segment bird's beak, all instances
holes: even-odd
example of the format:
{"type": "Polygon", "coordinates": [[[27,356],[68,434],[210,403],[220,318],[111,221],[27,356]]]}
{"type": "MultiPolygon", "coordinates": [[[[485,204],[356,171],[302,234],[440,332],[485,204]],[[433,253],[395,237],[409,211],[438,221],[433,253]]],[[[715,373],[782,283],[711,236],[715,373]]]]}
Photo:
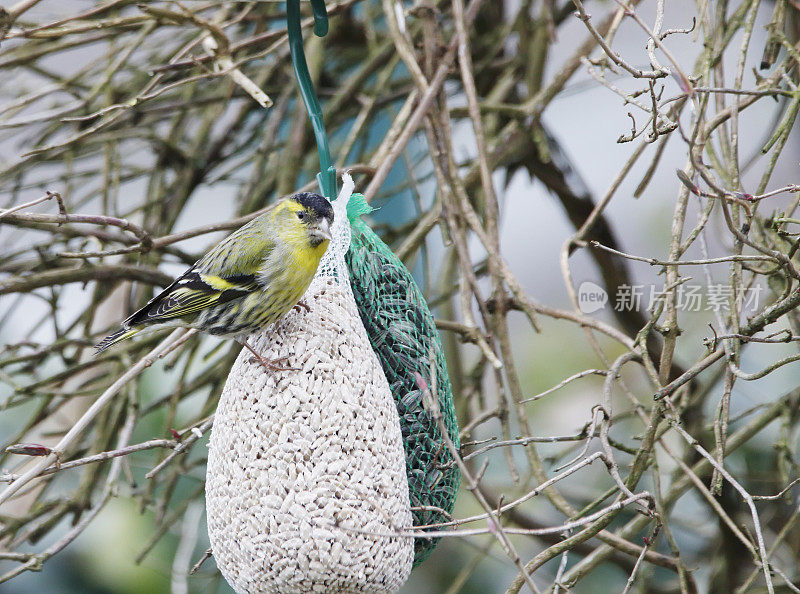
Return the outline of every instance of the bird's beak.
{"type": "Polygon", "coordinates": [[[330,224],[326,218],[322,218],[312,232],[312,235],[317,239],[330,241],[332,237],[331,235],[330,224]]]}

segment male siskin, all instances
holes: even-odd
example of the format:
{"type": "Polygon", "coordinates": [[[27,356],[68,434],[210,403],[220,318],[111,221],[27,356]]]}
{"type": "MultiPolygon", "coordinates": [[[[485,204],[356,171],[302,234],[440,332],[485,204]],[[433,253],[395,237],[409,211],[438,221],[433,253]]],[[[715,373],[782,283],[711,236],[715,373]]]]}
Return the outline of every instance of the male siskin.
{"type": "Polygon", "coordinates": [[[170,285],[122,323],[121,329],[105,338],[95,347],[98,353],[148,327],[157,325],[188,327],[217,336],[237,339],[268,367],[279,368],[272,362],[263,361],[244,340],[248,335],[282,318],[302,297],[314,276],[321,258],[329,244],[334,214],[330,202],[322,196],[311,193],[298,193],[284,200],[273,209],[246,224],[218,244],[170,285]]]}

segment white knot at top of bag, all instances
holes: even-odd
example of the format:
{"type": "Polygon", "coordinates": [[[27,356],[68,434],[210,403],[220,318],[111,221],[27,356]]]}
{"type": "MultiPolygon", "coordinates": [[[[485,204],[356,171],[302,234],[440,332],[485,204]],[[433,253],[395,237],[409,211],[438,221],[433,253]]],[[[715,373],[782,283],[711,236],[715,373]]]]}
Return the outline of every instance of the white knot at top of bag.
{"type": "Polygon", "coordinates": [[[328,247],[320,262],[316,273],[304,297],[315,295],[324,287],[334,284],[342,288],[348,295],[352,296],[348,271],[345,261],[345,255],[350,247],[351,235],[351,229],[347,214],[347,206],[355,186],[351,176],[345,172],[342,177],[342,188],[336,200],[332,202],[334,213],[334,220],[331,231],[332,238],[328,247]]]}

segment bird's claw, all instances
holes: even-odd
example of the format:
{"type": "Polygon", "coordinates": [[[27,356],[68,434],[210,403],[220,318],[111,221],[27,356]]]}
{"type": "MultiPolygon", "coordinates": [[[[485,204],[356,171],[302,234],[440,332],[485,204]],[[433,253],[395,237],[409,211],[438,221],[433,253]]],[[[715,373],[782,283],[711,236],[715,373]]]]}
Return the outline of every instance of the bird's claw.
{"type": "Polygon", "coordinates": [[[289,356],[282,357],[271,360],[266,359],[260,355],[245,341],[241,341],[241,343],[252,355],[249,360],[250,364],[258,362],[269,372],[274,371],[300,371],[302,369],[283,365],[283,364],[289,361],[289,356]]]}
{"type": "Polygon", "coordinates": [[[265,359],[257,355],[253,355],[248,362],[253,363],[258,362],[262,364],[267,371],[301,371],[301,369],[283,364],[289,361],[289,356],[271,360],[265,359]]]}

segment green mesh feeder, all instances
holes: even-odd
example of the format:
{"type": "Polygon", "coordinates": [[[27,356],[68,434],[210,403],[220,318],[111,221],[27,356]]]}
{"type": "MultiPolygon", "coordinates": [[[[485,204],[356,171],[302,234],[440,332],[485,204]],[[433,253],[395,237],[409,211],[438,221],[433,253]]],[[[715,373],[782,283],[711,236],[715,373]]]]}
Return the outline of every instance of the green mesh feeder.
{"type": "MultiPolygon", "coordinates": [[[[350,248],[345,257],[350,274],[350,282],[360,317],[389,384],[399,415],[405,453],[410,500],[415,527],[447,521],[450,517],[429,508],[439,508],[449,515],[454,506],[460,482],[460,472],[444,442],[439,426],[424,406],[424,399],[415,374],[419,374],[431,389],[431,357],[435,368],[435,391],[448,433],[456,447],[460,446],[457,421],[444,353],[432,315],[410,272],[391,250],[359,216],[359,203],[354,194],[348,211],[351,221],[352,236],[350,248]]],[[[415,567],[431,554],[437,543],[437,539],[418,539],[415,543],[415,567]]]]}

